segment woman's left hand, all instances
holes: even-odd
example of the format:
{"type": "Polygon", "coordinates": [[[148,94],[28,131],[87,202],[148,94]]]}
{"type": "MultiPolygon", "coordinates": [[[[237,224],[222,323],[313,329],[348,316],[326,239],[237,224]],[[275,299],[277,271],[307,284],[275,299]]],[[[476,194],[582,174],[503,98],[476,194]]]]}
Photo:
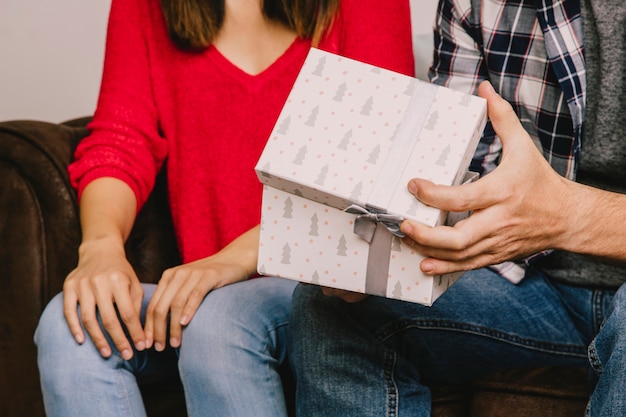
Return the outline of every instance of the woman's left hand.
{"type": "Polygon", "coordinates": [[[257,226],[241,236],[219,252],[212,256],[166,270],[161,277],[156,290],[147,308],[145,325],[144,329],[148,347],[154,346],[157,351],[161,351],[165,349],[167,342],[167,327],[169,321],[169,345],[175,348],[180,346],[182,338],[182,330],[191,320],[206,295],[211,291],[226,285],[245,280],[255,272],[258,253],[259,228],[257,226]]]}

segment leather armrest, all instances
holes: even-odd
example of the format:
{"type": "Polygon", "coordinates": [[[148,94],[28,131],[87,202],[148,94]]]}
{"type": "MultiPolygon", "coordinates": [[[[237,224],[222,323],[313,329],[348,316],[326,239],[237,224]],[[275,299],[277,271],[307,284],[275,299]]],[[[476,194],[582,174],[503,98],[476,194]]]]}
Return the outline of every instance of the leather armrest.
{"type": "Polygon", "coordinates": [[[64,126],[34,121],[13,121],[0,123],[0,350],[0,415],[42,415],[39,383],[32,337],[41,312],[50,297],[61,290],[64,278],[76,263],[80,232],[75,196],[69,184],[65,171],[77,142],[86,132],[85,128],[64,126]]]}

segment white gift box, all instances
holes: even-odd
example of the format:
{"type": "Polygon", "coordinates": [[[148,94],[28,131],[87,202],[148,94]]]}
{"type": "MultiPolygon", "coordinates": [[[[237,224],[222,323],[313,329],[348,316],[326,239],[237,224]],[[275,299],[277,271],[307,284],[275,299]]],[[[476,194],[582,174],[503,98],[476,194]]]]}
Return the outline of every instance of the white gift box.
{"type": "Polygon", "coordinates": [[[397,225],[405,218],[433,226],[444,224],[447,213],[419,202],[406,188],[407,182],[416,177],[427,179],[439,184],[454,185],[462,182],[486,122],[486,103],[483,99],[420,81],[414,78],[312,48],[303,66],[256,167],[257,174],[264,187],[258,269],[260,273],[431,305],[461,274],[434,277],[422,275],[418,266],[423,257],[401,242],[397,225]]]}

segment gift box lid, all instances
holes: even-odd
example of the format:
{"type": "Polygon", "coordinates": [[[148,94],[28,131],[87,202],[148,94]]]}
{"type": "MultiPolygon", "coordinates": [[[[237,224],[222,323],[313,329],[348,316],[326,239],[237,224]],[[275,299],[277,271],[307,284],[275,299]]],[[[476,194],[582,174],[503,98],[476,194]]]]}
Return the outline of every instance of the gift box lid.
{"type": "Polygon", "coordinates": [[[448,185],[458,184],[462,181],[486,123],[486,103],[484,99],[421,81],[411,77],[317,49],[312,47],[307,57],[255,168],[260,182],[284,191],[343,210],[355,204],[373,212],[397,214],[433,226],[445,221],[445,213],[417,201],[406,189],[407,181],[417,177],[448,185]]]}

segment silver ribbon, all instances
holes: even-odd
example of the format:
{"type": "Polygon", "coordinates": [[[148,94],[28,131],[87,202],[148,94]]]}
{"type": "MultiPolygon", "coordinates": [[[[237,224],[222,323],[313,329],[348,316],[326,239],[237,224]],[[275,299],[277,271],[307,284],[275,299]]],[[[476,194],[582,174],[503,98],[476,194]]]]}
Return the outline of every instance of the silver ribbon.
{"type": "Polygon", "coordinates": [[[390,262],[390,253],[393,235],[404,237],[404,234],[400,230],[400,225],[404,220],[403,216],[384,213],[382,213],[353,204],[345,209],[345,212],[357,215],[355,221],[353,229],[354,233],[369,243],[369,250],[366,270],[365,289],[365,293],[373,295],[386,296],[387,286],[387,278],[390,262]]]}
{"type": "Polygon", "coordinates": [[[357,215],[353,230],[355,234],[369,243],[369,247],[365,283],[365,292],[373,295],[386,296],[393,235],[404,237],[399,225],[405,220],[401,215],[386,213],[397,186],[397,182],[409,162],[411,152],[419,138],[423,126],[437,91],[438,87],[429,83],[416,81],[416,85],[403,118],[395,133],[389,153],[381,168],[380,173],[366,201],[365,208],[359,205],[354,204],[343,211],[357,215]]]}
{"type": "Polygon", "coordinates": [[[386,229],[394,235],[400,237],[406,236],[400,231],[400,225],[405,219],[400,215],[377,212],[376,210],[368,209],[358,205],[354,204],[343,210],[348,213],[356,214],[355,222],[353,230],[355,234],[369,243],[372,242],[378,223],[382,224],[386,229]]]}

